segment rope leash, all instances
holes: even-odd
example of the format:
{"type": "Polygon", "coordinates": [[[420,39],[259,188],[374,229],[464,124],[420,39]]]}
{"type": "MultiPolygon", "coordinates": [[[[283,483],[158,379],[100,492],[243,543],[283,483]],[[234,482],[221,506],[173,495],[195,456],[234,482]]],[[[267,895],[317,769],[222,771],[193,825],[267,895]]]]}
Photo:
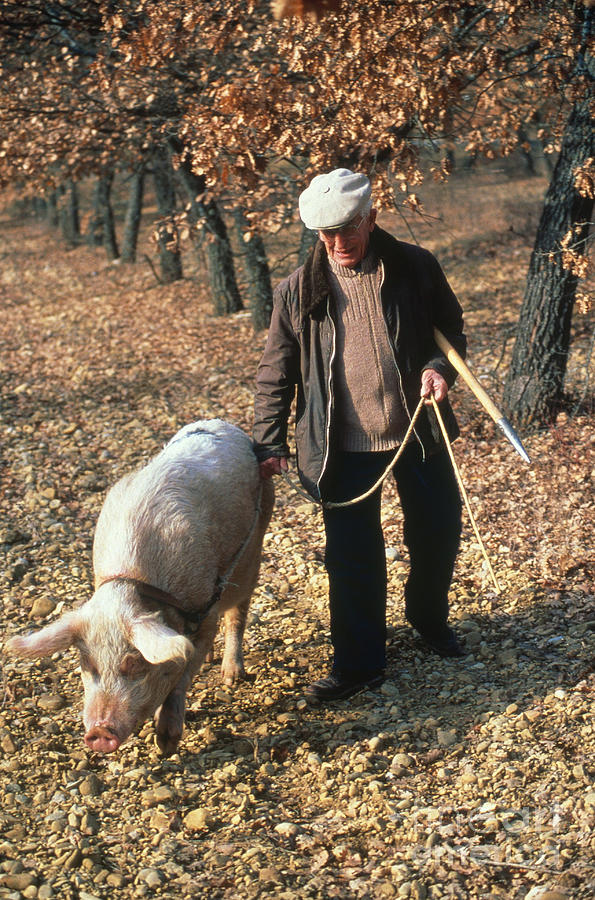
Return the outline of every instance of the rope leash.
{"type": "Polygon", "coordinates": [[[451,444],[437,403],[432,395],[432,404],[443,436],[461,493],[476,537],[477,537],[497,594],[501,594],[501,589],[497,580],[475,521],[469,502],[467,494],[453,453],[451,444]]]}
{"type": "Polygon", "coordinates": [[[281,470],[281,475],[284,479],[298,494],[312,503],[323,508],[342,508],[354,505],[366,499],[374,493],[382,484],[388,476],[402,454],[411,435],[424,403],[423,399],[421,399],[412,417],[406,433],[394,457],[381,475],[371,488],[364,493],[356,497],[349,500],[340,502],[322,501],[315,500],[298,486],[285,471],[281,470]]]}
{"type": "MultiPolygon", "coordinates": [[[[368,491],[350,500],[341,502],[319,501],[315,500],[300,487],[283,469],[280,474],[289,486],[299,495],[309,502],[322,508],[341,508],[354,505],[366,499],[377,490],[388,476],[403,452],[424,404],[423,397],[416,408],[405,436],[395,455],[380,477],[368,491]]],[[[486,563],[497,594],[501,593],[500,587],[480,535],[452,449],[445,425],[436,400],[432,397],[432,403],[448,452],[451,463],[476,537],[478,541],[486,563]]]]}

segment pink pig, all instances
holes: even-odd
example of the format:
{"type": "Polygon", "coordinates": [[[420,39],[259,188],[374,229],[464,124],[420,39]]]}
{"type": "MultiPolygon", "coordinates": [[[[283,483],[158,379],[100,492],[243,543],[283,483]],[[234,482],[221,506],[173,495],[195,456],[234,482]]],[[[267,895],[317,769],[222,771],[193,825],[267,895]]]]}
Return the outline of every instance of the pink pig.
{"type": "Polygon", "coordinates": [[[85,695],[83,716],[86,746],[101,753],[113,752],[144,721],[154,713],[158,746],[166,755],[175,752],[183,731],[186,690],[212,647],[220,614],[224,614],[225,632],[222,677],[229,684],[245,676],[242,643],[248,608],[259,572],[263,537],[273,509],[274,495],[271,481],[262,482],[249,437],[239,429],[220,420],[205,420],[184,427],[148,465],[120,480],[108,493],[97,523],[93,551],[95,592],[85,604],[38,631],[12,638],[8,643],[9,652],[32,658],[50,655],[74,645],[78,648],[85,695]]]}

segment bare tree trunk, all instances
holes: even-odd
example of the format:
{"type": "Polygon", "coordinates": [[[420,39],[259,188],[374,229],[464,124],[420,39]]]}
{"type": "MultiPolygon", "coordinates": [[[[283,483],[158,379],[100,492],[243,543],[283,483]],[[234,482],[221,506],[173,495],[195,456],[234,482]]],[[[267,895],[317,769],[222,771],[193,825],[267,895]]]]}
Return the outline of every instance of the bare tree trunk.
{"type": "Polygon", "coordinates": [[[54,228],[58,227],[59,223],[58,200],[58,192],[56,188],[49,193],[47,197],[47,220],[49,225],[54,228]]]}
{"type": "Polygon", "coordinates": [[[100,182],[98,178],[94,184],[92,193],[91,212],[87,229],[85,233],[85,241],[89,246],[98,247],[102,245],[103,241],[103,220],[100,202],[100,182]]]}
{"type": "Polygon", "coordinates": [[[528,174],[532,175],[536,175],[536,169],[534,156],[529,136],[525,128],[521,127],[518,131],[518,137],[520,148],[528,174]]]}
{"type": "Polygon", "coordinates": [[[114,260],[119,258],[119,253],[116,236],[114,218],[111,203],[111,192],[114,174],[112,169],[105,172],[100,176],[96,185],[95,201],[98,216],[101,223],[102,243],[110,260],[114,260]]]}
{"type": "Polygon", "coordinates": [[[61,195],[59,207],[59,218],[62,234],[67,243],[71,246],[75,246],[79,243],[80,237],[79,209],[78,192],[75,182],[70,179],[60,188],[61,195]]]}
{"type": "Polygon", "coordinates": [[[34,216],[38,219],[42,220],[47,217],[47,202],[45,197],[41,196],[34,196],[32,202],[34,216]]]}
{"type": "Polygon", "coordinates": [[[233,313],[243,309],[243,305],[236,279],[233,255],[225,222],[216,203],[212,201],[203,206],[204,213],[207,223],[207,243],[206,248],[208,263],[210,285],[214,300],[216,315],[224,315],[233,313]]]}
{"type": "Polygon", "coordinates": [[[580,195],[575,185],[575,170],[595,155],[594,136],[591,114],[591,91],[587,90],[586,95],[575,103],[566,125],[559,157],[547,192],[530,264],[525,294],[520,315],[510,369],[505,382],[504,404],[514,422],[525,427],[542,425],[552,420],[561,404],[569,349],[571,320],[578,279],[573,271],[563,266],[561,243],[567,234],[572,233],[571,244],[579,255],[585,255],[594,199],[580,195]]]}
{"type": "Polygon", "coordinates": [[[237,207],[234,213],[234,220],[242,253],[242,266],[247,280],[252,322],[255,332],[268,328],[272,311],[273,298],[270,273],[265,246],[261,236],[257,232],[253,231],[241,208],[237,207]],[[247,234],[250,240],[245,240],[247,234]]]}
{"type": "MultiPolygon", "coordinates": [[[[202,219],[206,219],[206,250],[209,281],[216,315],[224,315],[244,309],[236,278],[234,260],[226,225],[214,200],[204,205],[199,199],[205,189],[204,179],[192,172],[189,162],[183,159],[178,170],[179,175],[190,204],[190,211],[189,215],[191,223],[195,223],[202,219]]],[[[183,148],[177,140],[171,138],[170,143],[173,152],[180,154],[183,148]]]]}
{"type": "Polygon", "coordinates": [[[442,130],[443,131],[444,153],[449,173],[454,172],[456,165],[456,144],[454,135],[455,131],[454,118],[452,106],[447,106],[444,111],[444,118],[442,130]]]}
{"type": "Polygon", "coordinates": [[[132,174],[130,180],[128,204],[124,224],[122,247],[122,262],[135,262],[142,209],[144,186],[144,166],[140,165],[132,174]]]}
{"type": "Polygon", "coordinates": [[[175,199],[174,176],[168,151],[164,145],[155,149],[152,157],[153,177],[157,202],[157,207],[160,219],[157,226],[159,254],[162,278],[165,283],[170,283],[183,277],[181,257],[173,217],[175,210],[175,199]]]}

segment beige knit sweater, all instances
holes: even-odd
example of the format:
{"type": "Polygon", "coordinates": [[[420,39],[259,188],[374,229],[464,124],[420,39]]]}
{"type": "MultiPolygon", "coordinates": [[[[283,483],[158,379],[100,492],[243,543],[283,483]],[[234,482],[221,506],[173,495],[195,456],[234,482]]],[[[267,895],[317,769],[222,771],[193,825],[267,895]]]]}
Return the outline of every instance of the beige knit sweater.
{"type": "Polygon", "coordinates": [[[338,449],[348,451],[377,451],[391,449],[399,444],[409,424],[408,417],[401,398],[398,374],[381,307],[380,294],[383,274],[382,263],[370,251],[357,269],[351,269],[329,260],[331,286],[335,300],[336,354],[333,365],[334,407],[334,431],[338,449]]]}

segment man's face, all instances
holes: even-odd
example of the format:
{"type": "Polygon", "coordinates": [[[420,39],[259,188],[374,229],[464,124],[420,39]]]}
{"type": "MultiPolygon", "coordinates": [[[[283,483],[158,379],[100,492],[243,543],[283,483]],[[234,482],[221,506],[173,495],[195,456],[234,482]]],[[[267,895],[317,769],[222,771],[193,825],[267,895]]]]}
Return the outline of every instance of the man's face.
{"type": "Polygon", "coordinates": [[[358,265],[367,253],[371,231],[375,227],[376,210],[372,209],[369,214],[363,217],[358,215],[350,222],[338,229],[324,230],[319,230],[318,234],[325,246],[329,258],[338,264],[353,268],[358,265]]]}

